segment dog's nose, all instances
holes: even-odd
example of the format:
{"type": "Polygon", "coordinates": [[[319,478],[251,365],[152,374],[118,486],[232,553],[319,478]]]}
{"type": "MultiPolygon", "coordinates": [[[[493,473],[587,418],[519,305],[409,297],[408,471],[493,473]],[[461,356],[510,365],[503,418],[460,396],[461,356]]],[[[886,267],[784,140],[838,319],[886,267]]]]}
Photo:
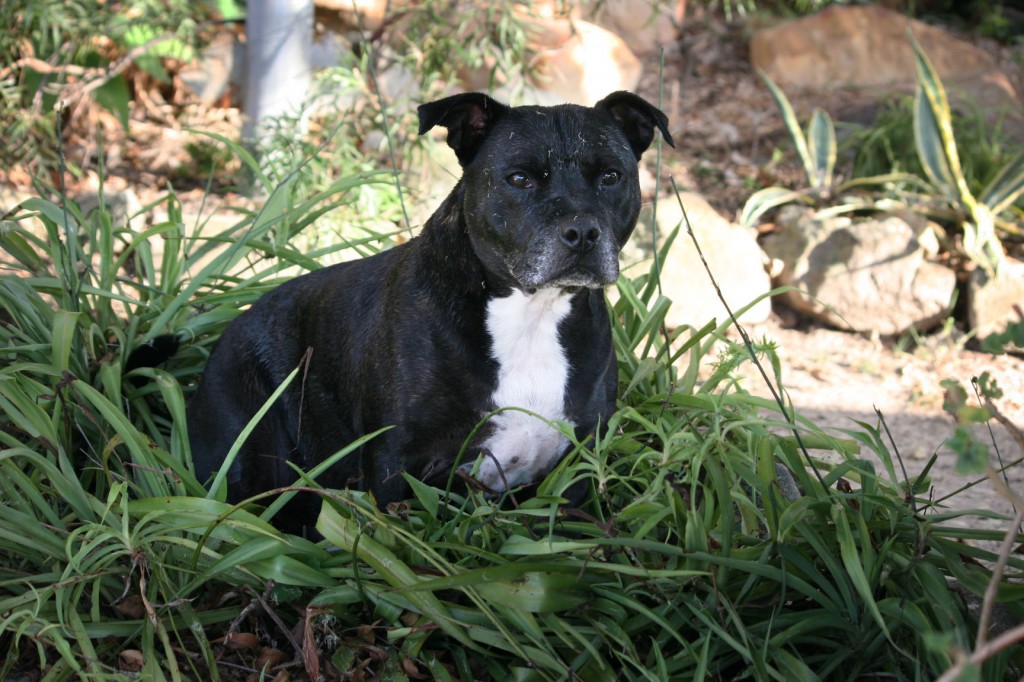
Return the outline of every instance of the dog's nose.
{"type": "Polygon", "coordinates": [[[601,234],[600,228],[594,224],[585,224],[571,223],[560,227],[560,239],[565,246],[574,251],[587,252],[598,242],[601,234]]]}

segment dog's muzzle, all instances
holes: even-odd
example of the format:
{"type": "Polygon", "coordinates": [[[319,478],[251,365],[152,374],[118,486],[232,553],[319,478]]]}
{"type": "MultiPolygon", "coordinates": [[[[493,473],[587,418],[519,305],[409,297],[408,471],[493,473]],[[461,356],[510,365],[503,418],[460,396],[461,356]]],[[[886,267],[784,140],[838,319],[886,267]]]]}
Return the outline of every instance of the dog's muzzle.
{"type": "Polygon", "coordinates": [[[520,256],[508,259],[507,264],[510,273],[523,290],[546,288],[586,288],[597,289],[614,283],[619,275],[618,243],[611,229],[594,219],[577,216],[561,222],[551,230],[537,235],[527,252],[520,256]]]}

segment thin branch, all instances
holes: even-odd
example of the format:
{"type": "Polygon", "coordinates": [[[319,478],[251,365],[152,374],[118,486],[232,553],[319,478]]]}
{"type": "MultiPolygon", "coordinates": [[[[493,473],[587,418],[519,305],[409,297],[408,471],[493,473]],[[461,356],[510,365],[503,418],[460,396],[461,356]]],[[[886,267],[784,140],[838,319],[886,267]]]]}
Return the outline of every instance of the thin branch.
{"type": "Polygon", "coordinates": [[[96,69],[97,75],[93,78],[86,77],[82,80],[68,87],[63,96],[59,97],[54,106],[54,110],[61,111],[76,100],[99,88],[129,68],[135,59],[143,55],[153,47],[174,37],[174,33],[165,33],[129,50],[121,57],[103,69],[96,69]]]}
{"type": "Polygon", "coordinates": [[[104,71],[101,67],[86,67],[70,64],[56,66],[44,60],[34,57],[24,57],[14,62],[0,71],[0,81],[10,78],[19,70],[27,68],[44,75],[53,74],[61,74],[79,76],[92,75],[104,71]]]}
{"type": "MultiPolygon", "coordinates": [[[[975,644],[976,652],[984,648],[991,615],[1000,584],[1016,538],[1016,530],[1024,520],[1024,508],[1019,508],[1013,523],[1007,532],[999,549],[998,559],[986,588],[979,617],[978,630],[975,644]]],[[[989,466],[990,477],[994,483],[1002,483],[989,466]]]]}
{"type": "MultiPolygon", "coordinates": [[[[1008,484],[991,464],[988,464],[986,470],[987,475],[996,491],[1010,502],[1016,512],[1016,516],[1000,547],[997,561],[985,591],[979,621],[975,645],[975,655],[984,650],[992,611],[1000,584],[1015,541],[1017,531],[1024,522],[1024,500],[1010,488],[1008,484]]],[[[984,405],[990,413],[1010,434],[1020,448],[1024,453],[1024,435],[995,405],[989,397],[985,396],[984,405]]]]}
{"type": "Polygon", "coordinates": [[[1016,443],[1023,453],[1024,451],[1024,433],[995,406],[991,399],[986,397],[984,403],[985,407],[989,410],[990,414],[1003,426],[1016,443]]]}
{"type": "Polygon", "coordinates": [[[288,642],[300,656],[303,652],[302,646],[297,642],[292,634],[290,629],[282,620],[275,610],[271,608],[268,600],[274,581],[268,581],[267,588],[261,596],[253,593],[255,599],[260,605],[264,611],[272,619],[288,642]]]}
{"type": "Polygon", "coordinates": [[[673,177],[670,177],[670,182],[680,208],[687,231],[715,291],[719,300],[725,309],[733,326],[739,333],[754,365],[759,371],[766,385],[779,408],[784,418],[789,425],[799,448],[804,455],[811,469],[815,475],[826,496],[832,498],[832,493],[814,460],[810,455],[799,432],[796,421],[795,415],[790,413],[775,386],[757,356],[752,342],[744,327],[739,322],[725,298],[705,258],[689,219],[678,188],[673,177]]]}
{"type": "Polygon", "coordinates": [[[952,682],[958,679],[964,668],[970,664],[980,664],[993,655],[1020,641],[1024,640],[1024,625],[1020,625],[1007,631],[987,644],[975,650],[969,657],[965,657],[944,673],[936,682],[952,682]]]}

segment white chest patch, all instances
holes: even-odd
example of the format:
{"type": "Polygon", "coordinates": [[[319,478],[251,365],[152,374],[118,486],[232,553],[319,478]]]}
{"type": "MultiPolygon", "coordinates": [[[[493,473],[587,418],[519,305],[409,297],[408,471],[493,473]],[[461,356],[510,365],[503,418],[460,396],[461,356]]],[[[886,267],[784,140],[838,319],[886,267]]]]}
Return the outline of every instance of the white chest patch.
{"type": "MultiPolygon", "coordinates": [[[[560,289],[541,289],[530,295],[514,290],[510,296],[491,300],[487,308],[486,326],[493,343],[492,355],[499,365],[497,386],[492,398],[495,408],[512,407],[527,410],[549,420],[565,420],[564,398],[570,366],[558,336],[558,324],[569,314],[571,296],[560,289]]],[[[482,483],[497,491],[536,481],[552,466],[568,444],[568,440],[558,431],[534,415],[515,410],[498,413],[491,421],[493,431],[483,445],[494,457],[483,457],[477,476],[482,483]]]]}

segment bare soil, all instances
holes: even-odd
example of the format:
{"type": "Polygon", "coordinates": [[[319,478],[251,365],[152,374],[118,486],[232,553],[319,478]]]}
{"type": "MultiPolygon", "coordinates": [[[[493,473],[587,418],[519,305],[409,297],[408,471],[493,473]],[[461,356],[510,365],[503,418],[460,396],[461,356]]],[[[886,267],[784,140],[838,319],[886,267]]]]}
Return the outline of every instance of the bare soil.
{"type": "MultiPolygon", "coordinates": [[[[892,455],[904,464],[910,477],[920,473],[934,455],[935,459],[929,473],[932,484],[931,499],[951,508],[988,510],[1013,517],[1012,507],[983,474],[965,475],[956,472],[957,455],[945,444],[956,426],[954,419],[943,411],[944,379],[958,380],[971,395],[971,380],[988,371],[1005,393],[997,408],[1019,426],[1024,423],[1024,358],[980,353],[965,349],[963,338],[954,333],[923,337],[915,348],[903,349],[899,341],[878,339],[817,327],[785,327],[777,316],[765,323],[747,330],[753,338],[767,337],[777,343],[783,370],[783,385],[796,411],[835,436],[843,436],[843,430],[860,429],[858,421],[879,429],[892,455]]],[[[989,445],[992,466],[1005,467],[1005,482],[1019,494],[1024,493],[1024,450],[1006,428],[994,422],[991,432],[975,426],[974,435],[989,445]]],[[[770,396],[761,376],[750,366],[743,370],[747,389],[756,394],[770,396]]],[[[1006,521],[975,517],[961,520],[962,525],[1007,530],[1006,521]]],[[[871,459],[872,454],[866,449],[861,453],[871,459]]]]}

